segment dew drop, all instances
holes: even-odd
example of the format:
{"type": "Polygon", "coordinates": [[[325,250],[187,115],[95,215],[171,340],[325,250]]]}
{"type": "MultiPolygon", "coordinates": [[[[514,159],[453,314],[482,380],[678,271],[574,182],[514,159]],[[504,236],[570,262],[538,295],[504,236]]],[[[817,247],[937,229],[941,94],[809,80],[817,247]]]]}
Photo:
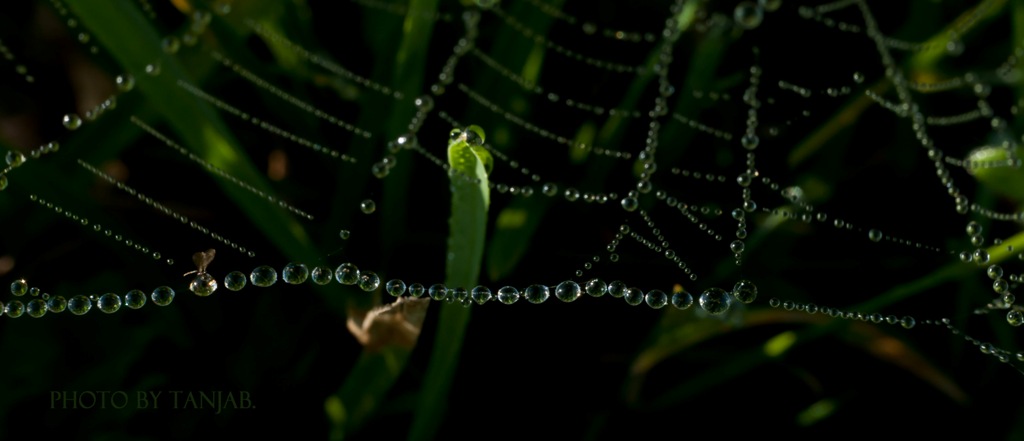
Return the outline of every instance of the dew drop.
{"type": "Polygon", "coordinates": [[[122,93],[131,91],[135,85],[135,81],[133,76],[129,74],[118,75],[115,79],[115,82],[118,89],[122,93]]]}
{"type": "Polygon", "coordinates": [[[535,284],[528,287],[527,288],[524,293],[524,298],[529,302],[535,304],[540,304],[547,300],[550,296],[550,289],[545,285],[535,284]]]}
{"type": "Polygon", "coordinates": [[[83,315],[87,313],[92,307],[92,301],[87,297],[83,295],[78,295],[71,298],[68,302],[67,307],[69,311],[76,315],[83,315]]]}
{"type": "Polygon", "coordinates": [[[152,76],[158,76],[161,72],[161,66],[159,62],[147,64],[144,68],[145,73],[152,76]]]}
{"type": "Polygon", "coordinates": [[[209,274],[204,272],[198,274],[191,282],[188,289],[198,296],[205,297],[211,295],[218,287],[217,281],[209,274]]]}
{"type": "Polygon", "coordinates": [[[692,306],[693,302],[693,298],[691,294],[684,290],[680,290],[674,293],[671,298],[671,302],[674,307],[680,310],[685,310],[692,306]]]}
{"type": "Polygon", "coordinates": [[[643,292],[639,288],[631,287],[626,289],[623,297],[627,304],[634,306],[639,305],[644,302],[645,297],[643,292]]]}
{"type": "Polygon", "coordinates": [[[305,264],[297,263],[289,263],[282,269],[281,276],[284,281],[289,284],[300,284],[305,282],[309,275],[309,270],[305,264]]]}
{"type": "Polygon", "coordinates": [[[607,289],[607,285],[604,281],[595,278],[587,282],[585,286],[585,289],[588,294],[594,297],[601,297],[606,293],[607,289]]]}
{"type": "Polygon", "coordinates": [[[1024,314],[1020,311],[1015,310],[1011,310],[1007,313],[1006,318],[1007,322],[1012,326],[1017,327],[1024,325],[1024,314]]]}
{"type": "Polygon", "coordinates": [[[409,286],[409,293],[411,297],[416,298],[422,298],[425,292],[425,288],[422,284],[418,283],[414,283],[409,286]]]}
{"type": "Polygon", "coordinates": [[[4,312],[8,317],[12,318],[16,318],[20,317],[24,314],[25,310],[24,304],[18,300],[12,300],[4,306],[4,312]]]}
{"type": "Polygon", "coordinates": [[[325,285],[329,284],[334,277],[334,273],[329,267],[323,266],[316,266],[312,271],[311,277],[314,283],[321,285],[325,285]]]}
{"type": "Polygon", "coordinates": [[[744,148],[748,150],[753,150],[757,148],[759,144],[759,139],[756,135],[752,134],[745,134],[741,139],[741,143],[744,148]]]}
{"type": "Polygon", "coordinates": [[[906,329],[910,329],[914,327],[916,324],[916,320],[912,317],[908,316],[904,316],[901,320],[900,323],[902,327],[906,329]]]}
{"type": "Polygon", "coordinates": [[[5,158],[7,164],[13,168],[22,165],[25,161],[25,157],[23,153],[16,151],[8,151],[5,158]]]}
{"type": "Polygon", "coordinates": [[[520,295],[517,289],[513,287],[509,286],[504,286],[498,290],[497,298],[500,302],[504,304],[509,305],[516,303],[519,299],[520,295]]]}
{"type": "Polygon", "coordinates": [[[47,302],[47,307],[50,312],[55,313],[59,313],[64,311],[67,307],[67,300],[62,296],[55,296],[50,298],[47,302]]]}
{"type": "Polygon", "coordinates": [[[125,294],[124,299],[124,303],[128,308],[133,309],[139,309],[145,305],[147,299],[145,294],[142,290],[134,289],[125,294]]]}
{"type": "Polygon", "coordinates": [[[63,116],[62,122],[65,128],[69,130],[76,130],[81,127],[82,121],[80,117],[76,114],[67,114],[63,116]]]}
{"type": "Polygon", "coordinates": [[[607,292],[611,296],[616,298],[620,298],[624,296],[627,287],[624,282],[618,281],[612,281],[608,286],[607,292]]]}
{"type": "Polygon", "coordinates": [[[247,283],[247,279],[244,273],[237,271],[232,271],[225,276],[224,281],[224,286],[228,289],[232,291],[238,291],[244,288],[247,283]]]}
{"type": "Polygon", "coordinates": [[[269,287],[276,283],[278,276],[277,271],[273,268],[265,264],[254,269],[250,274],[250,280],[253,285],[260,287],[269,287]]]}
{"type": "Polygon", "coordinates": [[[868,235],[869,239],[874,242],[878,242],[882,239],[883,235],[882,232],[876,229],[870,229],[868,235]]]}
{"type": "Polygon", "coordinates": [[[429,297],[437,301],[442,301],[446,299],[448,295],[448,291],[445,285],[441,284],[432,284],[428,290],[429,297]]]}
{"type": "Polygon", "coordinates": [[[359,280],[359,270],[354,264],[348,263],[343,263],[336,268],[335,273],[335,279],[340,283],[346,285],[355,285],[359,280]]]}
{"type": "Polygon", "coordinates": [[[968,235],[973,237],[978,235],[982,233],[982,228],[978,222],[974,221],[970,221],[966,227],[966,231],[968,235]]]}
{"type": "Polygon", "coordinates": [[[757,297],[757,287],[751,282],[747,280],[742,280],[737,282],[733,289],[732,294],[734,298],[743,303],[746,304],[752,303],[757,297]]]}
{"type": "Polygon", "coordinates": [[[663,307],[668,303],[669,299],[667,295],[661,290],[653,289],[646,294],[645,299],[646,303],[652,308],[659,309],[663,307]]]}
{"type": "Polygon", "coordinates": [[[713,315],[718,315],[727,311],[730,306],[728,293],[720,288],[716,288],[712,287],[704,291],[699,298],[699,303],[702,309],[713,315]]]}
{"type": "Polygon", "coordinates": [[[28,291],[28,285],[26,280],[23,279],[19,279],[11,283],[10,290],[13,296],[21,296],[25,295],[28,291]]]}
{"type": "Polygon", "coordinates": [[[99,298],[97,305],[100,311],[110,314],[118,311],[122,305],[122,299],[115,293],[106,293],[99,298]]]}
{"type": "Polygon", "coordinates": [[[746,29],[753,29],[760,25],[763,19],[763,11],[759,5],[751,1],[743,1],[736,6],[734,10],[734,19],[738,25],[746,29]]]}
{"type": "Polygon", "coordinates": [[[406,291],[406,287],[405,283],[401,280],[397,279],[392,279],[386,283],[385,287],[387,292],[391,295],[395,297],[399,297],[403,295],[406,291]]]}
{"type": "Polygon", "coordinates": [[[743,241],[739,240],[734,240],[730,245],[730,249],[731,249],[733,253],[740,253],[744,251],[745,247],[745,245],[743,241]]]}
{"type": "Polygon", "coordinates": [[[471,299],[475,302],[480,305],[484,304],[492,299],[492,294],[489,288],[483,285],[474,287],[471,293],[471,299]]]}
{"type": "Polygon", "coordinates": [[[630,197],[626,197],[621,200],[621,204],[622,208],[628,212],[634,212],[638,207],[638,199],[630,197]]]}
{"type": "Polygon", "coordinates": [[[27,303],[26,308],[26,313],[31,317],[36,318],[40,318],[44,316],[48,311],[46,301],[39,299],[33,299],[27,303]]]}
{"type": "Polygon", "coordinates": [[[364,271],[360,273],[358,285],[362,290],[367,292],[371,292],[375,290],[379,287],[380,283],[380,279],[374,272],[368,271],[364,271]]]}
{"type": "Polygon", "coordinates": [[[988,263],[990,259],[990,255],[987,251],[982,249],[977,249],[973,254],[973,261],[980,265],[988,263]]]}
{"type": "Polygon", "coordinates": [[[376,205],[374,201],[369,199],[367,199],[361,202],[360,207],[361,211],[365,214],[369,214],[373,213],[376,209],[376,205]]]}
{"type": "Polygon", "coordinates": [[[561,282],[556,288],[555,293],[556,298],[564,302],[572,302],[579,298],[582,294],[580,286],[576,282],[569,280],[561,282]]]}

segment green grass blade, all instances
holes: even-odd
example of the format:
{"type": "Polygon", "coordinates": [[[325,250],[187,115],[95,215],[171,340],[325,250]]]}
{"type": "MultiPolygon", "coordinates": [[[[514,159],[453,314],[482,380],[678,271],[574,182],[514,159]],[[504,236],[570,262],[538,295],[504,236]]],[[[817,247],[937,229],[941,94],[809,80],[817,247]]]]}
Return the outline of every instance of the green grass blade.
{"type": "MultiPolygon", "coordinates": [[[[489,188],[485,164],[489,155],[484,151],[474,149],[464,144],[449,148],[449,162],[454,172],[451,177],[452,200],[445,285],[452,288],[459,287],[470,289],[477,284],[481,268],[486,235],[487,211],[489,204],[489,188]],[[466,178],[477,178],[476,184],[466,178]]],[[[449,303],[443,305],[440,313],[438,331],[414,419],[410,440],[432,439],[443,419],[446,399],[457,365],[466,326],[469,320],[470,309],[459,304],[449,303]]]]}

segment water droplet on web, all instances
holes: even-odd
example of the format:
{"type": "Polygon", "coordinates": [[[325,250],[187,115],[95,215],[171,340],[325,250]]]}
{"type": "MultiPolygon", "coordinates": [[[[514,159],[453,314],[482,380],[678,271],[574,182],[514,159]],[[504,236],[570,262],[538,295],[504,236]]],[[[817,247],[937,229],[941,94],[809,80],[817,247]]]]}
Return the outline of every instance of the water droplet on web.
{"type": "Polygon", "coordinates": [[[8,151],[5,158],[8,165],[12,168],[18,167],[24,163],[26,158],[24,154],[20,152],[16,151],[8,151]]]}
{"type": "Polygon", "coordinates": [[[734,240],[730,245],[730,249],[735,253],[740,253],[744,251],[745,247],[745,245],[743,241],[739,240],[734,240]]]}
{"type": "Polygon", "coordinates": [[[87,297],[83,295],[76,295],[69,300],[67,305],[67,309],[72,313],[76,315],[83,315],[90,311],[92,307],[92,301],[87,297]]]}
{"type": "Polygon", "coordinates": [[[115,293],[107,293],[102,295],[97,302],[97,306],[100,311],[110,314],[118,311],[122,305],[122,299],[115,293]]]}
{"type": "Polygon", "coordinates": [[[133,76],[129,74],[118,75],[115,79],[115,82],[118,89],[122,93],[131,91],[135,85],[135,81],[133,76]]]}
{"type": "Polygon", "coordinates": [[[45,301],[41,299],[33,299],[27,303],[26,308],[26,313],[31,317],[36,318],[40,318],[46,314],[48,310],[47,306],[45,301]]]}
{"type": "Polygon", "coordinates": [[[1015,310],[1011,310],[1007,313],[1006,318],[1007,322],[1012,326],[1017,327],[1024,325],[1024,315],[1021,311],[1015,310]]]}
{"type": "Polygon", "coordinates": [[[691,294],[684,289],[680,289],[672,295],[671,300],[672,305],[676,308],[680,310],[685,310],[692,306],[693,302],[693,298],[691,294]]]}
{"type": "Polygon", "coordinates": [[[491,300],[492,296],[490,289],[485,286],[477,286],[472,290],[471,295],[472,300],[478,304],[482,305],[491,300]]]}
{"type": "Polygon", "coordinates": [[[910,329],[914,327],[916,324],[916,320],[912,317],[908,316],[904,316],[901,320],[901,326],[906,329],[910,329]]]}
{"type": "Polygon", "coordinates": [[[69,130],[76,130],[81,127],[82,121],[80,117],[76,114],[65,114],[62,120],[62,124],[69,130]]]}
{"type": "Polygon", "coordinates": [[[1003,275],[1003,271],[1001,267],[997,265],[991,265],[986,270],[988,277],[993,280],[1001,278],[1003,275]]]}
{"type": "Polygon", "coordinates": [[[67,303],[66,299],[62,296],[55,296],[50,298],[47,302],[47,306],[48,310],[52,313],[59,313],[65,311],[67,307],[67,303]]]}
{"type": "Polygon", "coordinates": [[[982,249],[977,249],[973,254],[973,261],[977,264],[982,265],[988,263],[990,259],[990,255],[987,251],[982,249]]]}
{"type": "Polygon", "coordinates": [[[668,302],[668,296],[662,290],[653,289],[646,294],[645,299],[646,303],[651,307],[655,309],[659,309],[665,306],[668,302]]]}
{"type": "Polygon", "coordinates": [[[284,281],[289,284],[300,284],[305,282],[309,275],[309,270],[305,264],[297,263],[289,263],[282,269],[281,276],[284,281]]]}
{"type": "Polygon", "coordinates": [[[624,282],[620,281],[612,281],[608,286],[607,292],[611,296],[617,298],[622,298],[624,295],[627,288],[624,282]]]}
{"type": "Polygon", "coordinates": [[[623,297],[626,303],[632,306],[637,306],[644,302],[645,297],[643,292],[639,288],[631,287],[626,289],[623,297]]]}
{"type": "Polygon", "coordinates": [[[550,289],[545,285],[535,284],[529,286],[524,293],[524,298],[531,303],[536,304],[544,303],[550,296],[550,289]]]}
{"type": "Polygon", "coordinates": [[[24,313],[25,308],[23,303],[18,300],[12,300],[5,305],[3,311],[8,317],[13,318],[17,318],[21,317],[24,313]]]}
{"type": "Polygon", "coordinates": [[[970,221],[966,227],[966,231],[968,235],[973,237],[978,235],[982,233],[982,228],[978,222],[974,221],[970,221]]]}
{"type": "Polygon", "coordinates": [[[153,63],[147,64],[144,68],[145,73],[151,76],[158,76],[161,72],[161,66],[160,62],[155,62],[153,63]]]}
{"type": "Polygon", "coordinates": [[[729,297],[728,293],[720,288],[713,287],[704,291],[699,298],[699,303],[702,309],[713,315],[718,315],[726,312],[729,308],[729,297]]]}
{"type": "Polygon", "coordinates": [[[448,295],[448,291],[446,286],[442,284],[435,284],[430,286],[428,290],[428,294],[430,298],[436,301],[442,301],[446,299],[448,295]]]}
{"type": "Polygon", "coordinates": [[[312,270],[311,275],[313,282],[319,285],[325,285],[329,284],[334,277],[334,273],[329,267],[323,266],[317,266],[312,270]]]}
{"type": "Polygon", "coordinates": [[[564,302],[573,302],[581,296],[581,288],[576,282],[569,280],[560,283],[555,290],[555,297],[564,302]]]}
{"type": "Polygon", "coordinates": [[[626,212],[631,212],[635,211],[638,207],[638,202],[636,198],[626,197],[621,200],[621,205],[626,212]]]}
{"type": "Polygon", "coordinates": [[[344,240],[348,240],[349,239],[351,234],[349,230],[343,230],[340,230],[339,234],[340,238],[344,240]]]}
{"type": "Polygon", "coordinates": [[[190,282],[189,289],[191,291],[198,296],[205,297],[211,295],[218,287],[217,281],[209,274],[205,272],[201,272],[190,282]]]}
{"type": "Polygon", "coordinates": [[[513,287],[509,286],[504,286],[498,290],[497,298],[500,302],[504,304],[509,305],[516,303],[519,299],[520,295],[517,289],[513,287]]]}
{"type": "Polygon", "coordinates": [[[757,296],[757,288],[753,283],[747,280],[741,280],[735,284],[732,294],[734,298],[743,303],[748,304],[753,302],[757,296]]]}
{"type": "Polygon", "coordinates": [[[756,135],[747,133],[741,139],[741,143],[744,148],[748,150],[753,150],[757,148],[759,144],[759,139],[756,135]]]}
{"type": "Polygon", "coordinates": [[[256,268],[250,273],[250,280],[253,285],[260,287],[269,287],[276,283],[278,276],[276,270],[269,266],[264,265],[256,268]]]}
{"type": "Polygon", "coordinates": [[[863,83],[865,79],[864,75],[860,72],[854,72],[853,77],[853,81],[858,84],[859,84],[863,83]]]}
{"type": "Polygon", "coordinates": [[[138,309],[144,306],[147,299],[146,294],[142,291],[137,289],[133,289],[126,293],[124,297],[124,303],[128,308],[133,309],[138,309]]]}
{"type": "Polygon", "coordinates": [[[361,202],[360,207],[361,211],[365,214],[370,214],[374,212],[376,208],[376,205],[374,201],[369,199],[367,199],[361,202]]]}
{"type": "Polygon", "coordinates": [[[238,291],[244,288],[247,283],[247,279],[244,273],[237,271],[233,271],[224,276],[224,286],[228,289],[232,291],[238,291]]]}
{"type": "Polygon", "coordinates": [[[401,296],[405,293],[406,289],[406,284],[401,280],[397,279],[393,279],[388,281],[386,285],[386,291],[391,295],[395,297],[401,296]]]}
{"type": "Polygon", "coordinates": [[[378,276],[373,272],[369,271],[362,271],[359,276],[358,286],[364,291],[369,292],[376,290],[380,284],[380,280],[378,276]]]}
{"type": "Polygon", "coordinates": [[[21,296],[25,295],[28,291],[28,285],[26,280],[22,279],[18,279],[10,284],[10,291],[12,295],[17,296],[21,296]]]}
{"type": "Polygon", "coordinates": [[[880,231],[876,229],[870,229],[868,235],[869,239],[874,242],[878,242],[882,239],[883,235],[884,234],[880,231]]]}
{"type": "Polygon", "coordinates": [[[425,293],[426,289],[422,284],[418,283],[414,283],[409,286],[408,292],[410,296],[414,298],[421,298],[425,293]]]}
{"type": "Polygon", "coordinates": [[[736,6],[734,10],[734,21],[741,27],[748,29],[753,29],[759,26],[763,19],[763,11],[759,5],[751,1],[743,1],[736,6]]]}
{"type": "Polygon", "coordinates": [[[354,264],[348,263],[343,263],[336,268],[335,273],[335,279],[340,283],[346,285],[355,285],[359,280],[359,270],[354,264]]]}
{"type": "Polygon", "coordinates": [[[604,281],[595,278],[587,282],[585,286],[585,289],[588,295],[595,297],[601,297],[606,293],[607,289],[607,285],[604,281]]]}

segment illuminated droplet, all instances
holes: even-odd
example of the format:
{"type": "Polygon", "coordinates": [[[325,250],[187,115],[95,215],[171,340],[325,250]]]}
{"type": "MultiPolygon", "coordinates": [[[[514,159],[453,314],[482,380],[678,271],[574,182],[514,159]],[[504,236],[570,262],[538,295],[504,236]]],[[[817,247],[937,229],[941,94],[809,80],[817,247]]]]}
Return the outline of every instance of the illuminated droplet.
{"type": "Polygon", "coordinates": [[[309,270],[305,264],[297,263],[289,263],[282,269],[281,276],[284,281],[289,284],[300,284],[305,282],[309,275],[309,270]]]}
{"type": "Polygon", "coordinates": [[[264,265],[256,268],[250,273],[250,280],[253,285],[260,287],[269,287],[276,283],[278,275],[275,269],[269,266],[264,265]]]}
{"type": "Polygon", "coordinates": [[[727,311],[730,305],[728,293],[720,288],[709,288],[702,293],[699,299],[699,303],[702,309],[713,315],[718,315],[727,311]]]}
{"type": "Polygon", "coordinates": [[[110,314],[118,311],[122,305],[122,299],[115,293],[107,293],[102,295],[97,302],[97,306],[102,312],[110,314]]]}
{"type": "Polygon", "coordinates": [[[76,295],[69,300],[67,306],[69,311],[76,315],[83,315],[90,311],[92,307],[92,301],[87,297],[83,295],[76,295]]]}

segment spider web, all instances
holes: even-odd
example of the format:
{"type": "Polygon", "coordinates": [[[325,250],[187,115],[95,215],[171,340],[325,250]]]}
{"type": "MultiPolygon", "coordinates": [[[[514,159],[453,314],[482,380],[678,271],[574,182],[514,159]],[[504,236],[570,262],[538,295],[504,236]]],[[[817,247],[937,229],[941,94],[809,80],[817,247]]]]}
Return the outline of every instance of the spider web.
{"type": "MultiPolygon", "coordinates": [[[[807,4],[792,2],[639,2],[630,6],[534,0],[460,5],[443,1],[438,11],[417,11],[404,4],[359,0],[276,12],[219,2],[186,18],[166,5],[139,4],[139,12],[170,37],[148,66],[125,66],[74,27],[67,28],[100,72],[78,95],[81,116],[82,128],[37,131],[41,142],[19,146],[28,160],[5,170],[5,230],[23,233],[3,241],[10,260],[4,275],[54,296],[92,295],[90,316],[100,315],[98,294],[170,286],[179,294],[173,305],[207,303],[187,295],[192,253],[215,246],[218,255],[208,268],[218,282],[217,307],[231,310],[225,275],[267,265],[279,271],[290,262],[331,269],[347,261],[380,277],[374,297],[355,290],[322,302],[368,309],[392,279],[429,286],[443,280],[450,199],[446,151],[449,130],[475,124],[484,127],[494,160],[487,242],[480,283],[496,296],[502,286],[514,287],[525,297],[507,306],[495,299],[474,308],[477,320],[497,323],[470,328],[467,345],[531,316],[613,339],[594,322],[571,323],[575,314],[590,314],[642,336],[654,325],[649,342],[637,343],[625,400],[659,405],[685,395],[685,386],[659,395],[648,389],[692,351],[697,360],[719,347],[736,345],[771,361],[826,332],[908,372],[955,401],[965,399],[960,385],[983,368],[957,360],[966,348],[1005,374],[1021,370],[1014,325],[1024,324],[1013,298],[1021,280],[1021,161],[1018,157],[1021,47],[1005,36],[1015,6],[1003,1],[915,3],[908,7],[853,1],[807,4]],[[206,137],[161,116],[142,83],[159,79],[218,120],[208,126],[231,135],[206,137]],[[432,26],[422,71],[402,72],[402,28],[417,20],[432,26]],[[585,290],[592,279],[627,287],[625,295],[592,298],[585,290]],[[560,305],[554,287],[571,279],[585,291],[572,305],[560,305]],[[523,305],[528,286],[548,286],[553,294],[541,305],[523,305]],[[739,302],[741,280],[756,286],[756,300],[739,302]],[[673,297],[690,293],[693,305],[676,309],[673,297]],[[715,295],[723,296],[728,310],[712,315],[715,295]],[[699,331],[715,336],[706,342],[679,336],[699,331]],[[303,18],[312,28],[293,26],[303,18]]],[[[6,45],[10,83],[27,84],[23,97],[57,103],[54,91],[6,45]]],[[[685,367],[686,374],[701,379],[716,368],[685,367]]],[[[65,22],[75,16],[55,0],[52,9],[65,22]]],[[[3,298],[26,306],[36,293],[3,298]]],[[[42,321],[58,321],[72,314],[49,312],[42,321]]]]}

